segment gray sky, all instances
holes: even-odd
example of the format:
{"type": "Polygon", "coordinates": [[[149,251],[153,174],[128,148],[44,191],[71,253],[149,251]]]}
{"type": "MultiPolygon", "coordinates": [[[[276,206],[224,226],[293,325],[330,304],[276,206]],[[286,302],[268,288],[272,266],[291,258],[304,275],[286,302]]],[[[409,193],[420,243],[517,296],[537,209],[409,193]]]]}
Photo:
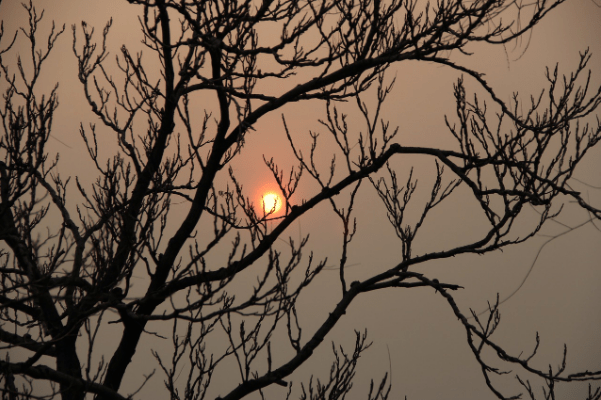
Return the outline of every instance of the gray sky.
{"type": "MultiPolygon", "coordinates": [[[[520,285],[536,258],[536,264],[520,291],[501,306],[502,322],[495,339],[515,353],[532,351],[537,331],[542,339],[537,366],[560,363],[564,341],[568,346],[568,370],[600,370],[601,300],[597,284],[601,281],[601,233],[590,224],[553,241],[539,251],[548,238],[540,234],[528,243],[483,256],[465,256],[420,266],[417,271],[446,282],[466,287],[454,295],[465,313],[470,307],[480,311],[499,294],[503,300],[520,285]]],[[[312,373],[325,380],[332,360],[331,339],[351,350],[354,343],[353,329],[366,330],[374,344],[360,361],[352,399],[366,398],[369,379],[379,380],[392,365],[393,398],[424,399],[494,399],[493,394],[488,391],[478,365],[466,343],[465,332],[444,300],[431,289],[404,289],[362,294],[310,362],[301,367],[293,379],[296,387],[312,373]]],[[[524,102],[545,87],[545,68],[559,62],[560,74],[573,71],[580,51],[591,48],[592,87],[601,84],[600,8],[591,0],[574,0],[557,8],[524,42],[502,48],[472,47],[476,54],[466,61],[467,65],[486,73],[486,78],[503,100],[507,100],[517,90],[524,102]]],[[[49,152],[61,154],[60,173],[91,183],[95,175],[78,133],[79,124],[98,123],[87,109],[76,75],[76,61],[72,53],[70,25],[85,20],[96,27],[97,36],[108,18],[113,17],[108,66],[124,41],[135,50],[140,37],[134,8],[117,1],[37,1],[37,8],[46,8],[45,20],[68,25],[55,52],[47,62],[44,80],[60,82],[59,108],[49,152]]],[[[459,74],[439,66],[412,63],[392,67],[386,76],[397,81],[382,117],[401,128],[397,140],[403,144],[454,146],[452,139],[444,124],[444,114],[454,117],[453,85],[459,74]]],[[[400,245],[386,219],[386,213],[373,190],[366,181],[357,203],[358,232],[350,251],[349,282],[390,268],[400,261],[400,245]]],[[[292,157],[278,112],[257,124],[247,140],[243,153],[231,166],[249,194],[257,203],[264,188],[273,185],[261,157],[272,158],[288,171],[292,157]]],[[[474,205],[458,192],[430,216],[414,249],[417,254],[459,244],[477,233],[481,225],[472,218],[474,205]]],[[[328,204],[322,204],[289,230],[293,238],[310,233],[309,246],[319,258],[328,257],[332,264],[340,258],[341,226],[328,204]]],[[[341,297],[336,272],[327,270],[300,301],[300,317],[307,335],[322,322],[341,297]]],[[[323,132],[320,150],[327,166],[333,146],[316,120],[325,116],[320,102],[288,106],[282,110],[297,143],[308,152],[310,130],[323,132]]],[[[168,352],[169,346],[155,340],[144,344],[131,367],[123,393],[141,383],[142,374],[150,372],[148,348],[153,347],[168,352]]],[[[431,185],[433,161],[416,157],[397,162],[402,181],[412,165],[424,191],[431,185]]],[[[601,147],[591,152],[575,176],[592,185],[600,186],[601,147]]],[[[5,0],[0,11],[12,17],[5,18],[5,32],[14,32],[16,22],[25,20],[17,1],[5,0]]],[[[587,214],[570,204],[558,220],[571,227],[587,219],[587,214]]],[[[139,397],[150,398],[162,384],[163,376],[158,372],[139,397]]],[[[218,375],[212,394],[223,394],[236,383],[218,375]]],[[[601,205],[601,191],[575,183],[575,189],[588,193],[593,204],[601,205]]],[[[102,158],[108,158],[116,142],[110,135],[100,142],[102,158]]],[[[542,234],[555,235],[565,231],[566,227],[549,221],[542,234]]],[[[307,198],[315,188],[307,179],[297,196],[307,198]]],[[[587,386],[575,385],[558,391],[566,395],[587,386]]],[[[518,370],[504,378],[508,388],[516,387],[512,377],[518,370]]],[[[478,90],[476,83],[466,78],[467,92],[478,90]]],[[[284,397],[284,389],[276,387],[266,393],[284,397]]],[[[351,118],[357,129],[364,129],[355,113],[351,118]]],[[[114,337],[106,335],[106,346],[110,347],[114,337]]],[[[532,220],[527,212],[523,224],[528,225],[532,220]]]]}

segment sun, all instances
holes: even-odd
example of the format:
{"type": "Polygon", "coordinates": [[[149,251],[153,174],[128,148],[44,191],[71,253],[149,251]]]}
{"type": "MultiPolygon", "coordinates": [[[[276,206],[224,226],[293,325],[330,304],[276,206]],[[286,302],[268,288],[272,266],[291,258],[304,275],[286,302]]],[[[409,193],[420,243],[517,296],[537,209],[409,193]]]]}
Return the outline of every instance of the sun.
{"type": "Polygon", "coordinates": [[[265,214],[273,214],[278,212],[281,208],[283,203],[281,197],[277,193],[269,192],[262,195],[262,203],[265,214]]]}

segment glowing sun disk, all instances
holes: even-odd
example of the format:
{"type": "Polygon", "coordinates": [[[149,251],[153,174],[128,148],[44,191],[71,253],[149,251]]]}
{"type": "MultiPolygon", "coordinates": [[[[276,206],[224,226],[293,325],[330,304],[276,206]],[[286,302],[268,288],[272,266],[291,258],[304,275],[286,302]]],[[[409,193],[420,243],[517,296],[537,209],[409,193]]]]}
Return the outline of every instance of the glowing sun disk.
{"type": "Polygon", "coordinates": [[[262,200],[263,208],[265,213],[274,213],[280,210],[282,205],[282,201],[279,195],[275,193],[271,192],[263,195],[262,200]]]}

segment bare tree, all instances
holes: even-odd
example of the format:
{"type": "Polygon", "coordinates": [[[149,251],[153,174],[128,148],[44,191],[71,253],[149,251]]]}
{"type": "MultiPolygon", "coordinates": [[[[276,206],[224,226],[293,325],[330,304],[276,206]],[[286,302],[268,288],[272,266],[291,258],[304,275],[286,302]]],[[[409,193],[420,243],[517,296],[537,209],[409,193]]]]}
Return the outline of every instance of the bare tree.
{"type": "MultiPolygon", "coordinates": [[[[45,95],[38,90],[41,67],[66,27],[54,27],[44,37],[37,29],[42,16],[31,3],[23,5],[30,22],[17,35],[29,43],[29,52],[15,56],[11,51],[16,36],[1,34],[0,63],[3,89],[0,155],[1,320],[0,337],[5,355],[0,362],[3,399],[59,398],[135,399],[136,393],[124,393],[121,385],[142,341],[151,336],[170,337],[172,357],[153,352],[171,399],[204,399],[216,375],[235,366],[237,385],[221,399],[241,399],[275,384],[286,387],[278,398],[291,397],[295,371],[310,358],[350,306],[371,291],[430,287],[446,300],[462,327],[488,387],[500,399],[520,397],[494,386],[491,376],[506,373],[495,366],[499,361],[545,383],[550,397],[557,382],[601,380],[601,371],[565,374],[565,355],[559,369],[537,369],[532,362],[537,346],[528,354],[512,354],[492,339],[501,317],[496,303],[484,317],[462,311],[451,294],[462,287],[419,272],[422,264],[467,253],[483,254],[526,241],[559,212],[564,199],[574,200],[599,219],[601,212],[568,186],[577,165],[601,137],[601,125],[586,124],[601,101],[601,89],[589,88],[588,51],[582,53],[576,70],[564,77],[554,68],[547,70],[548,87],[523,105],[516,94],[511,104],[504,103],[479,72],[462,65],[453,56],[472,52],[471,44],[505,45],[526,35],[562,1],[538,0],[527,8],[515,0],[438,1],[427,5],[409,0],[212,1],[129,0],[140,8],[141,39],[158,61],[154,64],[122,47],[114,63],[108,60],[107,40],[112,22],[107,23],[99,38],[85,22],[73,27],[73,49],[85,98],[102,128],[81,125],[80,134],[97,169],[97,180],[91,185],[57,174],[58,160],[46,152],[58,103],[58,86],[45,95]],[[453,148],[405,146],[381,114],[394,81],[384,75],[394,64],[410,60],[440,64],[464,74],[455,84],[456,115],[446,121],[456,143],[453,148]],[[231,168],[259,120],[287,106],[310,101],[324,104],[323,128],[338,148],[326,169],[317,155],[318,135],[312,132],[309,151],[282,116],[281,134],[286,134],[298,166],[287,171],[270,159],[264,160],[281,191],[283,211],[256,206],[231,168]],[[307,254],[308,237],[288,241],[289,254],[273,247],[292,224],[321,202],[328,202],[341,223],[341,257],[338,264],[340,300],[316,330],[304,329],[297,313],[298,300],[327,264],[307,254]],[[362,281],[347,281],[348,253],[357,227],[354,217],[356,195],[371,186],[377,192],[403,248],[398,262],[362,281]],[[488,226],[477,239],[467,238],[462,245],[416,255],[412,246],[431,211],[461,191],[474,198],[488,226]],[[408,154],[433,159],[437,171],[426,199],[414,197],[417,182],[411,173],[405,182],[393,165],[408,154]],[[526,235],[515,233],[516,221],[528,204],[541,213],[526,235]],[[110,130],[119,144],[108,161],[99,156],[98,135],[110,130]],[[339,106],[353,103],[369,129],[357,133],[339,106]],[[301,180],[313,181],[318,189],[306,199],[294,195],[301,180]],[[119,343],[112,350],[96,345],[99,333],[110,331],[119,343]],[[465,79],[494,104],[492,113],[478,97],[466,93],[465,79]],[[288,352],[273,356],[272,347],[277,334],[287,337],[288,352]],[[182,218],[173,215],[174,202],[187,210],[182,218]],[[143,289],[131,283],[142,274],[143,289]],[[407,215],[410,202],[420,214],[407,215]],[[211,346],[220,338],[224,346],[211,346]],[[198,116],[199,103],[206,111],[198,116]]],[[[334,346],[332,370],[325,379],[296,384],[302,399],[343,399],[351,389],[357,361],[370,344],[364,333],[357,332],[354,350],[334,346]]],[[[388,399],[392,382],[386,375],[379,384],[372,384],[367,399],[388,399]]],[[[535,398],[531,383],[517,376],[526,393],[535,398]]],[[[600,391],[591,389],[590,399],[601,399],[600,391]]]]}

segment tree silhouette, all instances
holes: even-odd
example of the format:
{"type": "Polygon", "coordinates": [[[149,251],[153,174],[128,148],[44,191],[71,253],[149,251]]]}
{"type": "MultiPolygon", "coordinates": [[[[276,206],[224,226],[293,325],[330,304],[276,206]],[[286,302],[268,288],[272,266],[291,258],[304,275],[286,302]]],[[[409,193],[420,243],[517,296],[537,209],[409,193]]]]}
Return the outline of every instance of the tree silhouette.
{"type": "MultiPolygon", "coordinates": [[[[16,36],[1,34],[0,61],[3,92],[0,152],[1,325],[0,336],[6,356],[0,362],[3,398],[121,399],[137,397],[121,388],[143,341],[153,336],[171,339],[171,358],[152,351],[171,399],[205,399],[215,374],[236,372],[235,384],[221,399],[241,399],[274,384],[286,387],[278,398],[293,396],[293,383],[303,399],[342,399],[351,389],[357,361],[371,343],[358,331],[352,352],[336,346],[330,376],[299,385],[293,373],[312,356],[344,314],[364,293],[395,288],[430,287],[445,300],[461,325],[488,387],[499,399],[512,398],[490,379],[506,372],[494,366],[499,360],[543,381],[552,393],[557,382],[601,379],[601,371],[565,374],[565,357],[559,369],[537,369],[532,361],[538,346],[528,354],[512,354],[492,338],[500,320],[497,301],[485,317],[463,312],[452,297],[460,284],[443,282],[418,270],[421,265],[467,253],[484,254],[526,241],[559,212],[565,199],[577,202],[597,219],[601,213],[568,184],[577,165],[601,137],[601,125],[587,125],[601,101],[601,89],[590,88],[586,68],[591,55],[584,51],[574,72],[562,77],[557,68],[547,70],[548,87],[523,104],[516,94],[511,103],[503,102],[481,73],[458,62],[454,55],[469,55],[474,43],[503,46],[528,35],[540,20],[563,2],[539,0],[532,4],[499,0],[453,0],[424,4],[409,0],[320,0],[210,1],[128,0],[139,7],[142,43],[157,59],[150,63],[122,46],[115,62],[110,62],[107,42],[112,22],[107,23],[99,38],[86,22],[73,27],[73,49],[83,94],[101,127],[81,125],[81,137],[98,172],[93,185],[58,174],[59,160],[46,152],[58,103],[59,86],[44,94],[39,89],[42,66],[66,27],[54,27],[44,36],[37,29],[42,16],[31,3],[23,5],[30,21],[16,36]],[[445,120],[456,145],[448,148],[407,146],[384,119],[382,107],[394,86],[384,73],[398,63],[407,61],[434,63],[463,73],[454,87],[456,115],[445,120]],[[259,120],[304,102],[324,104],[323,128],[337,148],[327,166],[318,154],[318,134],[311,131],[309,151],[282,116],[281,134],[287,136],[297,167],[286,170],[267,157],[265,161],[282,195],[282,211],[267,210],[249,197],[231,165],[240,154],[259,120]],[[305,328],[298,316],[298,301],[327,265],[307,252],[308,237],[287,240],[288,254],[275,249],[275,242],[320,202],[328,204],[342,223],[337,303],[316,329],[305,328]],[[349,251],[357,226],[354,216],[357,194],[371,186],[379,196],[403,249],[397,262],[363,280],[348,282],[349,251]],[[432,209],[458,195],[472,197],[488,227],[457,246],[416,255],[413,244],[432,209]],[[426,199],[416,195],[417,178],[401,176],[393,164],[411,155],[433,160],[436,171],[426,199]],[[524,234],[515,230],[526,205],[538,210],[538,221],[524,234]],[[352,102],[368,129],[359,133],[339,107],[352,102]],[[467,79],[493,104],[493,112],[477,96],[466,93],[467,79]],[[105,131],[111,131],[118,146],[111,150],[98,144],[105,131]],[[114,349],[97,346],[98,337],[109,332],[116,340],[114,349]],[[308,180],[317,188],[308,196],[297,195],[299,184],[308,180]],[[29,42],[28,52],[12,54],[16,37],[29,42]],[[286,350],[275,355],[272,348],[278,335],[285,337],[286,350]],[[183,216],[174,214],[175,204],[186,209],[183,216]],[[99,153],[112,151],[108,160],[99,153]]],[[[377,384],[372,384],[367,399],[388,399],[391,382],[387,375],[377,384]]],[[[517,376],[526,393],[535,398],[530,382],[517,376]]],[[[601,392],[592,390],[589,399],[601,399],[601,392]]]]}

